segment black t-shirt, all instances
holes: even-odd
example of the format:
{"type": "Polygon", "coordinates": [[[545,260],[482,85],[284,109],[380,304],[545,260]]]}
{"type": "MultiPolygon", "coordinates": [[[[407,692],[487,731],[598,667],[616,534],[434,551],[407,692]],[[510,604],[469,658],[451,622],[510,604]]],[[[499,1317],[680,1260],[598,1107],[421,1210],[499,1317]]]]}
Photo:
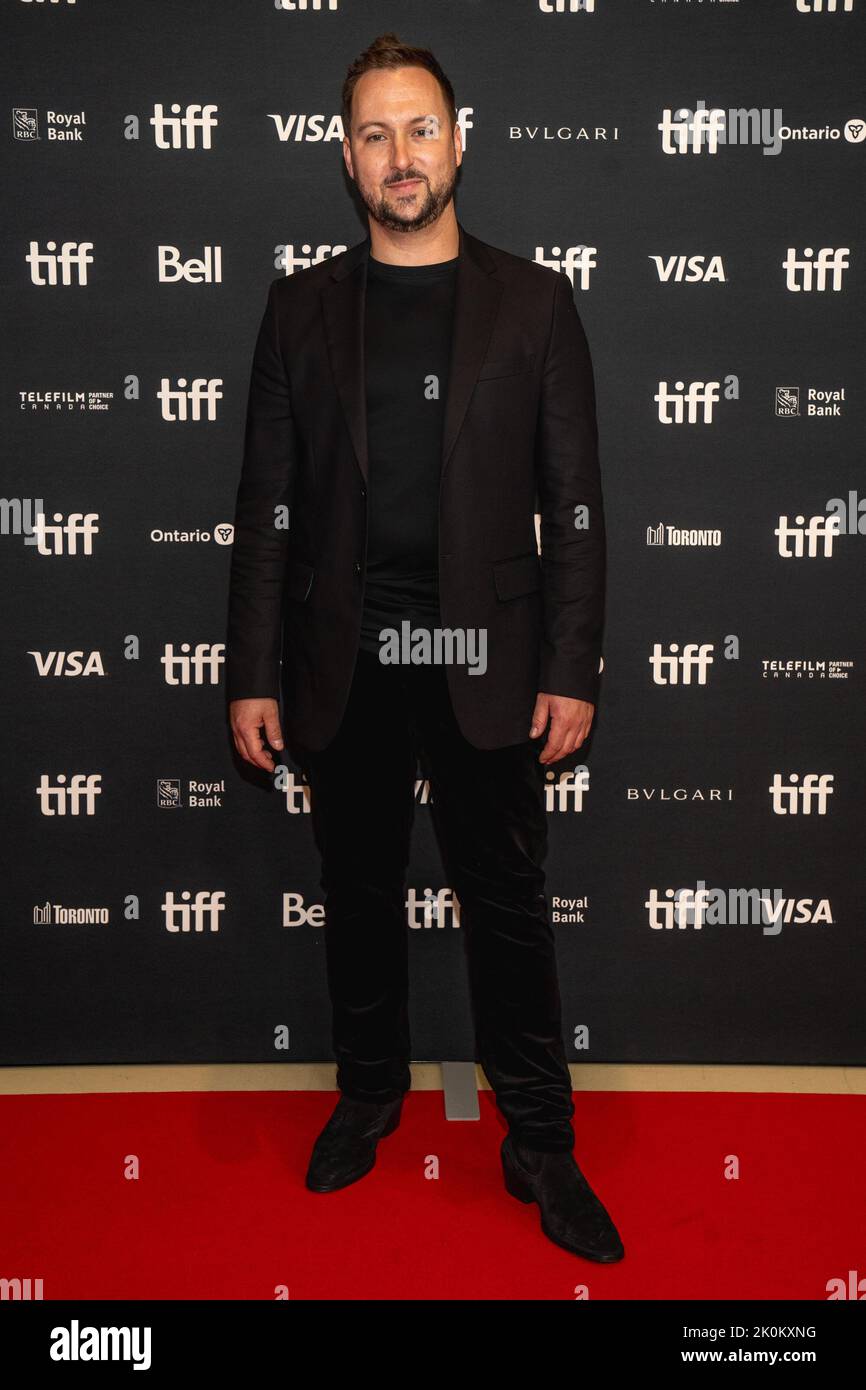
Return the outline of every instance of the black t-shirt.
{"type": "Polygon", "coordinates": [[[438,582],[438,517],[443,429],[448,379],[458,258],[425,266],[391,265],[368,258],[365,323],[365,377],[369,471],[367,565],[360,647],[378,653],[382,628],[397,628],[407,618],[414,628],[432,629],[440,624],[438,582]]]}

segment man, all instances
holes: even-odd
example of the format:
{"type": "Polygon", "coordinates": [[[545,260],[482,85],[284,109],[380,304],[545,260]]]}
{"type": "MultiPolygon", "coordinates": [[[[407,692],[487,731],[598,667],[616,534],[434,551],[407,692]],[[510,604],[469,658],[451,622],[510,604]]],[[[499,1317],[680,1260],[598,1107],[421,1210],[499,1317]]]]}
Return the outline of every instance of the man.
{"type": "Polygon", "coordinates": [[[500,1154],[507,1188],[519,1200],[539,1202],[543,1232],[558,1244],[595,1261],[613,1261],[624,1254],[616,1229],[573,1159],[571,1083],[563,1044],[554,937],[548,921],[542,864],[547,851],[544,769],[582,746],[590,730],[597,695],[603,603],[605,543],[591,360],[567,276],[472,238],[456,218],[453,195],[462,149],[452,86],[431,54],[385,34],[350,67],[343,89],[344,160],[368,212],[369,237],[344,253],[272,283],[254,357],[232,563],[227,666],[231,726],[238,755],[268,772],[284,744],[277,699],[282,692],[287,743],[308,781],[325,893],[325,943],[340,1100],[313,1149],[306,1185],[315,1192],[333,1192],[371,1171],[379,1139],[395,1130],[410,1082],[405,893],[418,757],[430,781],[435,828],[464,929],[478,1056],[509,1126],[500,1154]],[[541,557],[534,532],[537,498],[541,517],[541,557]],[[363,800],[351,805],[345,787],[363,788],[363,800]]]}

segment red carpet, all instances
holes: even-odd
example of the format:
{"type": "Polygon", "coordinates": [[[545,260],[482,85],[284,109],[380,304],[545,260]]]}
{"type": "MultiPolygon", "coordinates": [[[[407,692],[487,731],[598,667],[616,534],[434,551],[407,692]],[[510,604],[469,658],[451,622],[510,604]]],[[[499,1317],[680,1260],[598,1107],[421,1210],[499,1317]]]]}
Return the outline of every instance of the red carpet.
{"type": "Polygon", "coordinates": [[[503,1191],[498,1149],[505,1129],[488,1091],[481,1094],[481,1122],[446,1122],[440,1093],[410,1092],[399,1129],[380,1143],[374,1172],[338,1194],[309,1194],[302,1183],[313,1140],[336,1104],[336,1093],[219,1093],[3,1096],[0,1171],[3,1210],[0,1278],[42,1279],[44,1299],[274,1299],[284,1284],[291,1299],[572,1299],[583,1285],[592,1299],[826,1299],[829,1279],[866,1278],[866,1198],[863,1181],[866,1096],[591,1092],[575,1094],[578,1162],[617,1223],[627,1252],[621,1264],[601,1267],[556,1248],[540,1233],[538,1208],[517,1203],[503,1191]],[[132,1156],[140,1166],[137,1181],[123,1176],[132,1156]],[[725,1179],[732,1154],[739,1162],[739,1179],[725,1179]],[[438,1180],[426,1177],[438,1159],[438,1180]]]}

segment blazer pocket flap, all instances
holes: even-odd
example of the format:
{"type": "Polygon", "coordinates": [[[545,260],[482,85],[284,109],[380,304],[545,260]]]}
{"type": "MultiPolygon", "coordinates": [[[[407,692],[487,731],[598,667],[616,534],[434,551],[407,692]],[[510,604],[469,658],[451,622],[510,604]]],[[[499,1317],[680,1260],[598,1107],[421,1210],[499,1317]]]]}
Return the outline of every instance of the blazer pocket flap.
{"type": "Polygon", "coordinates": [[[301,560],[297,559],[289,562],[286,580],[286,592],[292,598],[302,602],[306,600],[312,586],[315,571],[312,566],[301,560]]]}
{"type": "Polygon", "coordinates": [[[484,362],[478,374],[478,380],[509,376],[527,372],[531,370],[535,359],[535,353],[504,359],[498,359],[484,362]]]}
{"type": "Polygon", "coordinates": [[[541,586],[540,560],[537,552],[529,552],[522,555],[493,563],[493,572],[496,591],[499,598],[505,600],[538,590],[541,586]]]}

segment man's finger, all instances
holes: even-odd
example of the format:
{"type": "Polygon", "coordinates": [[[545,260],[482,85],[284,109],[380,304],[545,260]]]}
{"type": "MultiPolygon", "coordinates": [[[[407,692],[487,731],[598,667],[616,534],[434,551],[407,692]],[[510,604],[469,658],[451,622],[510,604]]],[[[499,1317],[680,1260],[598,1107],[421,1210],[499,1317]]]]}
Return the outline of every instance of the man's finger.
{"type": "Polygon", "coordinates": [[[546,763],[558,760],[563,754],[562,750],[569,731],[569,726],[563,715],[554,715],[547,740],[539,757],[539,762],[546,763]]]}
{"type": "Polygon", "coordinates": [[[283,740],[279,718],[277,714],[272,714],[265,717],[265,732],[268,743],[274,748],[279,749],[283,748],[283,740]]]}
{"type": "Polygon", "coordinates": [[[548,718],[549,700],[544,694],[538,694],[535,705],[531,722],[530,733],[530,737],[538,737],[544,730],[546,726],[548,718]]]}
{"type": "Polygon", "coordinates": [[[267,772],[273,771],[273,759],[270,753],[263,748],[259,732],[260,725],[245,726],[239,724],[238,733],[246,751],[247,761],[267,772]]]}

